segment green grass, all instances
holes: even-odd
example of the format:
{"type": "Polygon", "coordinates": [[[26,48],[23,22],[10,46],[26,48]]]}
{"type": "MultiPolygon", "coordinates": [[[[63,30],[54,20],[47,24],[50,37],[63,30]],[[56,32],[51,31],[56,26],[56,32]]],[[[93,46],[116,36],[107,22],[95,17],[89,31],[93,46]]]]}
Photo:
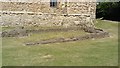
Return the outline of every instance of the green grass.
{"type": "MultiPolygon", "coordinates": [[[[2,67],[2,38],[0,36],[0,67],[2,67]]],[[[2,27],[0,27],[0,33],[2,31],[2,27]]]]}
{"type": "Polygon", "coordinates": [[[2,61],[3,66],[117,66],[118,64],[118,28],[118,24],[116,23],[105,22],[100,20],[96,20],[98,21],[94,24],[98,27],[103,29],[108,32],[110,32],[110,37],[101,39],[79,41],[60,43],[47,44],[35,46],[24,46],[23,42],[38,41],[43,39],[47,39],[59,37],[68,37],[75,36],[84,35],[85,33],[81,31],[77,31],[59,32],[50,32],[38,34],[32,34],[32,35],[28,37],[18,38],[2,38],[3,42],[2,40],[3,53],[2,57],[3,63],[2,61]]]}

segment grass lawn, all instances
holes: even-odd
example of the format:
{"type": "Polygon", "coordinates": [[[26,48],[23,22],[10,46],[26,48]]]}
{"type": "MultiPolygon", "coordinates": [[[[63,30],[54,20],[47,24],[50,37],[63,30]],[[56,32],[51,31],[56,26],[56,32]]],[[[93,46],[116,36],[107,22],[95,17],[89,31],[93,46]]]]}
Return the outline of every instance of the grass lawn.
{"type": "MultiPolygon", "coordinates": [[[[0,67],[2,67],[2,38],[0,36],[0,67]]],[[[2,27],[0,27],[0,33],[2,31],[2,27]]]]}
{"type": "MultiPolygon", "coordinates": [[[[117,66],[118,64],[118,28],[118,24],[116,23],[106,22],[99,20],[97,20],[95,24],[97,27],[101,28],[110,33],[110,37],[101,39],[90,40],[78,41],[70,42],[60,43],[44,44],[36,46],[24,46],[24,42],[27,42],[38,41],[42,39],[47,39],[59,37],[67,37],[83,35],[85,34],[85,32],[79,31],[58,32],[49,32],[45,33],[33,34],[31,36],[20,38],[2,38],[2,65],[5,66],[117,66]]],[[[4,28],[3,26],[3,30],[10,29],[8,28],[4,28]]]]}

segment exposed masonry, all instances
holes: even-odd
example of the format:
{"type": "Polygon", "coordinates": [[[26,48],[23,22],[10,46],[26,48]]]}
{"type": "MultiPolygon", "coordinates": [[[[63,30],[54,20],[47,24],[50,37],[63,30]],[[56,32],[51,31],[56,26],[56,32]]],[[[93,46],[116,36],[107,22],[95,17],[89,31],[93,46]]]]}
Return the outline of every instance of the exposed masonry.
{"type": "Polygon", "coordinates": [[[0,9],[1,10],[0,15],[0,22],[2,26],[26,26],[31,25],[48,26],[66,26],[64,27],[73,26],[83,26],[83,24],[89,26],[87,27],[92,27],[95,25],[93,24],[95,17],[96,7],[96,3],[94,2],[58,2],[56,7],[50,7],[50,3],[48,2],[39,2],[41,1],[33,3],[31,2],[32,3],[24,2],[0,2],[1,6],[2,4],[2,9],[0,9]]]}
{"type": "MultiPolygon", "coordinates": [[[[109,37],[109,33],[102,30],[103,29],[98,29],[89,27],[87,28],[80,28],[83,29],[85,32],[90,33],[83,36],[79,36],[66,38],[57,38],[45,40],[35,41],[37,42],[30,42],[24,44],[28,46],[35,45],[45,44],[56,43],[67,42],[76,41],[80,41],[90,39],[102,38],[109,37]]],[[[69,30],[70,30],[70,29],[69,28],[69,30]]]]}
{"type": "Polygon", "coordinates": [[[109,37],[109,34],[106,32],[102,32],[100,33],[96,33],[88,34],[84,36],[80,36],[67,38],[59,38],[46,40],[42,40],[38,42],[32,42],[26,43],[24,44],[28,46],[32,45],[36,45],[45,44],[56,43],[67,42],[76,41],[80,41],[90,39],[102,38],[109,37]]]}
{"type": "Polygon", "coordinates": [[[24,27],[19,27],[21,28],[7,31],[3,31],[1,35],[3,36],[1,37],[22,37],[27,36],[34,33],[38,33],[49,32],[61,31],[65,31],[66,33],[66,31],[75,30],[82,30],[88,33],[90,33],[83,36],[75,36],[77,37],[73,36],[75,37],[63,38],[56,38],[52,39],[42,40],[34,42],[25,42],[25,45],[29,45],[28,46],[32,45],[45,44],[56,43],[65,42],[76,41],[80,40],[79,41],[90,39],[102,38],[109,37],[109,33],[104,31],[101,29],[94,28],[90,27],[82,28],[84,27],[80,28],[82,27],[76,27],[62,28],[52,29],[54,28],[48,29],[40,29],[36,30],[24,29],[24,27]]]}

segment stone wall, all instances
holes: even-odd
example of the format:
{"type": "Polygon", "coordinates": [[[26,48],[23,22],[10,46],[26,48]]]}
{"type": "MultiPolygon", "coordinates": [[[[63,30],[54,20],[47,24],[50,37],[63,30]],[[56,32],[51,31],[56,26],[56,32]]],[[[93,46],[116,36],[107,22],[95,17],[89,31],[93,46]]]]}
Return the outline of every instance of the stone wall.
{"type": "Polygon", "coordinates": [[[66,2],[68,3],[64,2],[58,2],[58,3],[57,7],[53,8],[54,7],[50,7],[50,3],[48,2],[39,2],[35,3],[19,2],[0,2],[2,6],[2,9],[0,9],[1,10],[0,15],[1,20],[0,21],[1,25],[6,26],[21,26],[30,25],[47,26],[77,26],[81,25],[84,26],[82,25],[90,26],[94,26],[93,22],[95,18],[96,4],[97,3],[89,2],[66,2]]]}
{"type": "Polygon", "coordinates": [[[65,10],[63,9],[62,8],[62,4],[60,3],[57,4],[60,5],[55,8],[51,8],[50,5],[50,3],[49,2],[45,2],[33,3],[19,2],[2,2],[2,11],[21,11],[32,12],[36,12],[49,13],[58,13],[62,14],[62,10],[65,10]]]}
{"type": "Polygon", "coordinates": [[[8,14],[10,13],[3,13],[2,16],[2,21],[0,21],[1,23],[1,25],[6,26],[6,25],[9,26],[21,26],[19,25],[24,26],[32,25],[43,26],[66,26],[64,27],[73,26],[85,26],[83,25],[92,26],[93,24],[91,19],[91,24],[90,21],[90,15],[64,15],[50,14],[40,14],[28,13],[24,14],[26,13],[18,13],[20,14],[16,13],[17,14],[13,13],[8,14]]]}
{"type": "Polygon", "coordinates": [[[74,2],[70,3],[72,2],[68,3],[68,8],[67,6],[68,12],[68,14],[88,14],[95,15],[96,9],[96,3],[94,2],[78,2],[72,3],[74,2]]]}

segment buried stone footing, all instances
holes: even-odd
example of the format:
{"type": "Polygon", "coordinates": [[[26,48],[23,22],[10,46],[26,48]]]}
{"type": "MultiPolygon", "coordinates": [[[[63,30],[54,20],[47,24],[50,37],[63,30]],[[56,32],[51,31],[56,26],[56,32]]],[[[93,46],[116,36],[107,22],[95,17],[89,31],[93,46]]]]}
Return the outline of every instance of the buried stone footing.
{"type": "Polygon", "coordinates": [[[72,41],[76,41],[80,40],[78,41],[84,40],[98,38],[102,38],[109,37],[109,33],[104,31],[104,30],[96,28],[90,27],[86,27],[82,28],[79,27],[75,28],[65,28],[61,29],[63,28],[58,29],[60,28],[56,29],[46,29],[32,30],[27,30],[23,28],[11,30],[9,31],[3,31],[1,34],[2,37],[18,37],[27,36],[32,33],[36,33],[49,32],[62,31],[66,31],[64,32],[71,30],[82,30],[88,33],[90,33],[84,36],[71,37],[67,38],[57,38],[53,39],[43,40],[36,42],[29,42],[24,44],[29,45],[33,45],[44,44],[55,43],[68,42],[72,41]]]}
{"type": "Polygon", "coordinates": [[[84,36],[81,36],[69,38],[61,38],[53,39],[45,40],[37,42],[28,43],[24,43],[28,46],[32,45],[45,44],[55,43],[68,42],[72,41],[76,41],[80,40],[78,41],[84,40],[96,38],[102,38],[109,37],[109,33],[107,32],[100,32],[98,33],[94,33],[88,34],[84,36]]]}

